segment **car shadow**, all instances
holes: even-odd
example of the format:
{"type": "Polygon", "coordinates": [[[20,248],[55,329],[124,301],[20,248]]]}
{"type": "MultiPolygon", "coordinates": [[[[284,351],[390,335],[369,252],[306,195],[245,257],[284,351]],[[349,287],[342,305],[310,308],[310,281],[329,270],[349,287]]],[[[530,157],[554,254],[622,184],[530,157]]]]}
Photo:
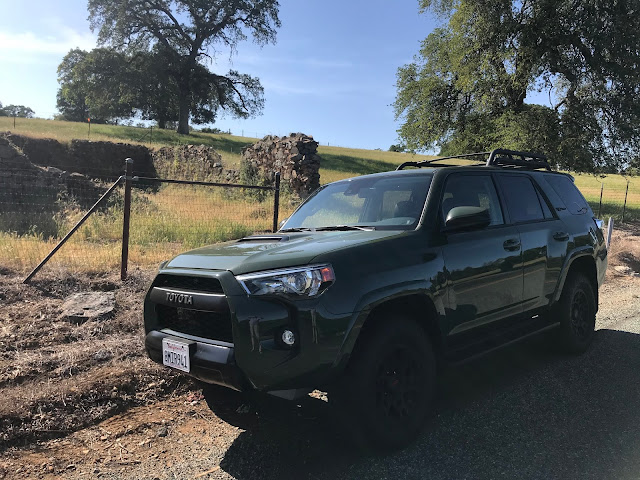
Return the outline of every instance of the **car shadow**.
{"type": "Polygon", "coordinates": [[[220,390],[220,397],[209,396],[210,407],[220,418],[244,429],[228,449],[220,465],[223,470],[238,479],[275,478],[374,478],[489,479],[500,478],[587,479],[637,478],[640,471],[640,335],[612,330],[598,330],[590,351],[580,356],[567,356],[542,349],[536,340],[507,348],[461,366],[451,367],[442,372],[434,415],[430,423],[418,440],[404,450],[383,456],[365,455],[352,447],[324,401],[307,396],[298,402],[287,402],[272,398],[249,398],[220,390]]]}

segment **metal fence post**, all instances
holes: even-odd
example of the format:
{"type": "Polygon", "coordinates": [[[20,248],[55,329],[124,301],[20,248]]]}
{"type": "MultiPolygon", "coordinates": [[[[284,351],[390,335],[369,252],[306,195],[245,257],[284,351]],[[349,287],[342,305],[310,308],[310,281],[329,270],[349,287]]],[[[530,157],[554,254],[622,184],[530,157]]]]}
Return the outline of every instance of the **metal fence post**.
{"type": "Polygon", "coordinates": [[[128,259],[129,235],[130,231],[130,218],[131,196],[131,187],[132,177],[133,159],[128,158],[125,160],[126,164],[124,206],[123,224],[122,243],[121,272],[121,280],[127,279],[128,259]]]}
{"type": "Polygon", "coordinates": [[[625,221],[625,217],[627,200],[629,185],[629,181],[627,180],[624,203],[623,208],[622,217],[621,222],[624,223],[625,221]]]}
{"type": "Polygon", "coordinates": [[[280,185],[281,177],[280,172],[275,172],[275,182],[274,205],[273,228],[274,234],[278,229],[279,204],[280,194],[280,185]]]}
{"type": "Polygon", "coordinates": [[[601,188],[599,204],[598,213],[597,217],[600,218],[602,206],[603,190],[603,183],[601,183],[601,188]]]}

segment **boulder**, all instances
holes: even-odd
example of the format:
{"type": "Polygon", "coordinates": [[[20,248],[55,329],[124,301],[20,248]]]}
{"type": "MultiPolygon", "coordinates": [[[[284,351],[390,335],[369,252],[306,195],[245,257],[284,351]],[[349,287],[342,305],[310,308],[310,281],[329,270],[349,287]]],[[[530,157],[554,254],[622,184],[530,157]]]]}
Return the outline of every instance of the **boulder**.
{"type": "Polygon", "coordinates": [[[90,320],[106,320],[112,315],[115,308],[115,292],[83,292],[74,294],[66,298],[62,306],[61,318],[71,322],[80,324],[90,320]]]}

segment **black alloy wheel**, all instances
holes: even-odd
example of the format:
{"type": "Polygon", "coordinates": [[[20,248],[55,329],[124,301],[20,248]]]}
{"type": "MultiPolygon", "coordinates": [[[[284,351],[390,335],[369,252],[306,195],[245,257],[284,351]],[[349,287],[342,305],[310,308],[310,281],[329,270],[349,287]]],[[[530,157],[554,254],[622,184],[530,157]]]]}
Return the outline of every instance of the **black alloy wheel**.
{"type": "Polygon", "coordinates": [[[426,400],[424,384],[421,380],[424,373],[419,364],[420,360],[415,357],[415,353],[409,347],[400,345],[382,359],[379,366],[376,381],[376,406],[380,415],[390,421],[400,421],[412,418],[422,402],[426,400]]]}
{"type": "Polygon", "coordinates": [[[573,273],[567,278],[561,298],[557,307],[560,323],[560,329],[558,333],[557,340],[560,348],[571,353],[581,353],[587,350],[594,337],[596,317],[596,301],[592,286],[587,277],[581,273],[573,273]]]}
{"type": "Polygon", "coordinates": [[[360,448],[379,452],[399,449],[410,443],[417,437],[430,415],[435,388],[436,364],[430,341],[423,328],[415,320],[399,315],[393,315],[379,321],[361,334],[345,373],[336,386],[330,390],[330,400],[341,413],[340,428],[345,430],[360,448]]]}

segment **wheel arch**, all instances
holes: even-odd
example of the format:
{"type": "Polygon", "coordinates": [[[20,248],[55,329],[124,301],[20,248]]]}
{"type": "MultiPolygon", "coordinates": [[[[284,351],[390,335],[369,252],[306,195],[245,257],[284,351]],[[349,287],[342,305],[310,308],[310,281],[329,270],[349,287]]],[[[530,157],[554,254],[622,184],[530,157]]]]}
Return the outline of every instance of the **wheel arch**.
{"type": "Polygon", "coordinates": [[[576,255],[570,259],[570,262],[564,270],[566,272],[559,287],[555,297],[555,302],[559,301],[562,291],[567,280],[571,276],[577,274],[583,274],[589,281],[592,287],[594,293],[596,305],[596,311],[598,310],[599,298],[597,269],[596,262],[593,256],[587,253],[582,253],[584,254],[576,255]]]}
{"type": "Polygon", "coordinates": [[[404,315],[415,320],[418,325],[424,330],[431,343],[437,357],[441,357],[443,350],[443,337],[438,320],[439,318],[438,312],[433,301],[429,296],[422,294],[410,294],[383,301],[374,306],[366,316],[359,333],[353,344],[353,349],[357,348],[358,342],[363,340],[367,336],[367,332],[373,331],[378,324],[384,321],[390,315],[395,315],[399,314],[404,315]]]}

